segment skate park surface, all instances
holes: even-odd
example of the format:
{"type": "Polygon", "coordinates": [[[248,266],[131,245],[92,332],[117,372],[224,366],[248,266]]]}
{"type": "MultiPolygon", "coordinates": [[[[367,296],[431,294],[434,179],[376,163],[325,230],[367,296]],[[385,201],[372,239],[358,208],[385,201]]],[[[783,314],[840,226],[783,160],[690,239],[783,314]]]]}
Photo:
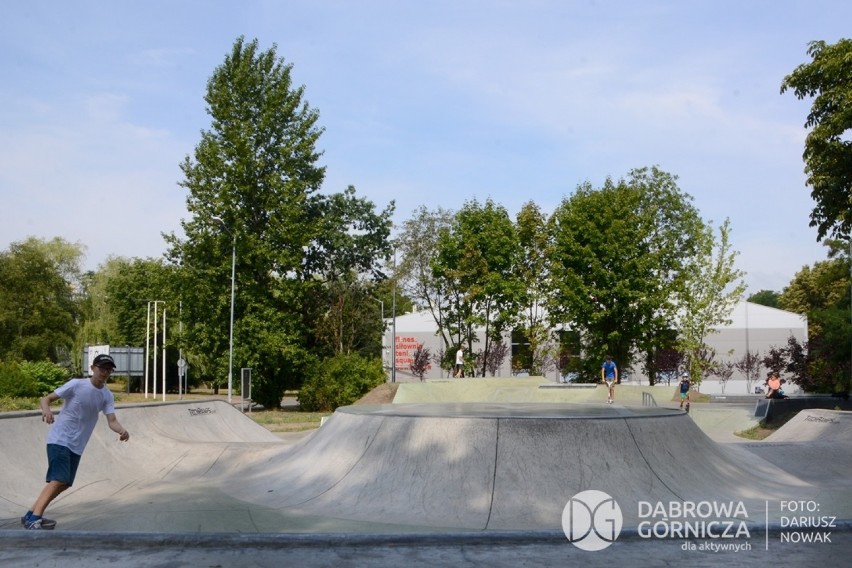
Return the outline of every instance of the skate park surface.
{"type": "Polygon", "coordinates": [[[0,491],[0,564],[89,565],[93,559],[137,565],[310,565],[552,565],[577,557],[590,566],[628,560],[635,565],[662,565],[685,561],[702,566],[723,563],[803,566],[845,561],[852,550],[849,522],[852,517],[852,423],[847,412],[804,410],[765,441],[749,442],[733,435],[755,424],[754,403],[694,403],[688,415],[677,408],[673,387],[617,387],[615,404],[606,404],[603,387],[558,385],[536,378],[445,380],[400,384],[392,404],[351,406],[339,409],[322,427],[299,438],[284,440],[259,426],[225,401],[181,402],[119,407],[116,413],[133,438],[125,445],[101,423],[85,451],[75,485],[54,502],[46,514],[60,523],[55,531],[22,531],[19,520],[44,484],[46,427],[35,412],[0,415],[0,453],[4,461],[0,491]],[[649,521],[670,523],[638,503],[738,503],[746,512],[727,516],[749,528],[748,549],[731,552],[690,552],[682,547],[702,538],[648,538],[649,521]],[[580,550],[569,542],[562,530],[562,512],[573,495],[592,489],[607,492],[621,507],[622,533],[611,546],[597,553],[580,550]],[[832,517],[830,543],[801,542],[818,531],[788,525],[801,517],[832,517]],[[791,514],[790,503],[819,510],[791,514]],[[781,542],[785,532],[799,540],[781,542]]]}

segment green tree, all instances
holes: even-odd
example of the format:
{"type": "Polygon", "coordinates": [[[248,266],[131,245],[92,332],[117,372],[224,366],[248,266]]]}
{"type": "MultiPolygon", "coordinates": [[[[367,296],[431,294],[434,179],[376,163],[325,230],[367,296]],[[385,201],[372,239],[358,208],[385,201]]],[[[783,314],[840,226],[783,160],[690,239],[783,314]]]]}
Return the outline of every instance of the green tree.
{"type": "Polygon", "coordinates": [[[314,330],[321,347],[327,348],[327,353],[317,353],[323,356],[358,353],[364,356],[380,357],[381,348],[380,340],[384,324],[376,314],[376,286],[387,279],[381,260],[391,253],[389,238],[393,203],[380,213],[375,212],[375,205],[370,201],[356,196],[354,187],[349,186],[345,192],[326,196],[317,196],[311,200],[311,217],[314,221],[314,236],[308,247],[302,272],[303,286],[311,290],[304,298],[306,325],[314,330]]]}
{"type": "Polygon", "coordinates": [[[322,130],[317,124],[319,114],[304,101],[304,87],[293,87],[290,65],[276,55],[276,47],[261,52],[256,41],[246,42],[241,37],[208,81],[205,98],[212,128],[204,131],[192,157],[187,157],[180,166],[185,178],[179,184],[187,190],[187,208],[193,217],[182,223],[186,239],[169,236],[170,258],[183,267],[184,314],[188,322],[186,339],[194,354],[205,359],[201,367],[205,376],[228,376],[232,248],[235,259],[234,367],[253,367],[253,395],[265,406],[276,409],[286,384],[294,385],[313,360],[304,345],[310,333],[302,321],[304,292],[296,277],[306,271],[306,251],[315,232],[315,209],[310,200],[324,179],[324,168],[315,165],[321,154],[314,148],[322,130]]]}
{"type": "Polygon", "coordinates": [[[148,259],[111,257],[86,277],[84,311],[84,322],[78,335],[78,345],[99,344],[141,346],[145,344],[148,302],[155,300],[162,302],[174,318],[173,329],[177,330],[180,307],[180,289],[177,285],[178,272],[176,266],[166,264],[163,259],[148,259]]]}
{"type": "Polygon", "coordinates": [[[778,301],[780,294],[774,291],[763,289],[751,295],[747,298],[748,302],[774,308],[778,308],[778,301]]]}
{"type": "Polygon", "coordinates": [[[35,361],[48,360],[72,369],[72,346],[80,314],[79,307],[81,271],[79,267],[84,253],[81,245],[69,243],[59,238],[47,241],[31,237],[23,241],[11,243],[7,251],[0,252],[0,359],[16,361],[25,360],[35,361]]]}
{"type": "Polygon", "coordinates": [[[571,326],[580,336],[586,355],[583,365],[585,380],[598,381],[600,363],[607,353],[613,355],[623,373],[630,369],[634,351],[645,352],[649,376],[654,380],[653,353],[659,346],[659,334],[669,327],[676,309],[676,299],[682,291],[687,275],[684,270],[687,261],[695,255],[702,235],[703,224],[688,195],[680,191],[673,176],[656,168],[632,170],[627,179],[616,183],[608,178],[602,188],[596,190],[588,183],[579,186],[574,194],[563,201],[551,217],[550,229],[553,240],[551,275],[552,294],[548,305],[552,323],[561,322],[571,326]]]}
{"type": "Polygon", "coordinates": [[[844,242],[828,239],[824,242],[829,248],[829,260],[817,262],[812,267],[804,266],[779,296],[779,308],[808,316],[807,371],[798,373],[801,378],[798,385],[822,392],[849,392],[852,388],[850,381],[852,374],[852,346],[849,341],[852,336],[852,325],[850,321],[850,258],[844,242]]]}
{"type": "Polygon", "coordinates": [[[813,61],[798,66],[792,73],[784,78],[781,87],[781,94],[791,89],[798,99],[813,98],[811,109],[804,126],[811,129],[806,138],[804,156],[807,183],[812,187],[811,195],[816,205],[812,211],[810,225],[817,228],[819,241],[827,236],[848,237],[852,234],[852,142],[847,136],[852,126],[852,55],[852,39],[842,39],[832,45],[822,41],[814,41],[809,44],[807,52],[813,61]]]}
{"type": "MultiPolygon", "coordinates": [[[[821,310],[841,306],[848,296],[849,292],[849,265],[842,242],[831,240],[825,241],[829,249],[829,260],[816,262],[812,267],[805,266],[795,274],[793,279],[780,295],[778,303],[781,309],[805,315],[817,310],[821,310]]],[[[822,333],[822,329],[809,323],[809,331],[818,334],[822,333]]]]}
{"type": "Polygon", "coordinates": [[[322,131],[318,124],[319,114],[304,99],[304,88],[292,85],[290,65],[276,55],[276,47],[261,52],[256,41],[246,42],[240,37],[208,82],[205,99],[212,128],[204,131],[192,157],[187,157],[181,165],[191,218],[182,223],[185,239],[169,234],[169,258],[181,268],[181,294],[187,343],[204,378],[225,377],[229,371],[229,340],[233,260],[234,285],[233,368],[252,367],[253,395],[264,407],[277,408],[284,389],[298,387],[321,356],[333,353],[324,335],[315,329],[347,291],[338,285],[356,278],[381,279],[380,261],[389,249],[387,237],[392,206],[376,215],[370,202],[357,198],[353,187],[340,194],[319,195],[325,169],[317,165],[320,154],[315,148],[322,131]]]}
{"type": "Polygon", "coordinates": [[[711,227],[707,226],[702,232],[695,255],[688,259],[684,271],[687,277],[679,296],[678,327],[678,350],[687,356],[687,367],[692,381],[697,384],[716,367],[715,352],[705,344],[705,338],[718,331],[718,326],[730,324],[730,313],[742,297],[745,287],[742,281],[743,272],[735,268],[736,252],[732,250],[730,240],[730,224],[727,219],[719,228],[719,239],[715,239],[711,227]]]}
{"type": "MultiPolygon", "coordinates": [[[[93,309],[92,316],[81,333],[83,345],[101,343],[117,346],[148,347],[149,370],[154,363],[153,342],[154,323],[156,310],[158,359],[157,364],[161,364],[162,349],[166,348],[166,373],[167,389],[176,391],[178,383],[177,361],[182,347],[182,292],[179,282],[180,275],[177,266],[168,264],[162,259],[150,259],[111,257],[92,275],[89,300],[93,309]],[[163,344],[163,330],[167,339],[163,344]],[[164,325],[163,317],[168,316],[164,325]]],[[[199,384],[202,380],[200,374],[189,372],[190,384],[199,384]]],[[[199,368],[190,353],[184,353],[193,371],[199,368]]],[[[143,383],[134,381],[127,388],[141,388],[143,383]]]]}
{"type": "Polygon", "coordinates": [[[402,229],[396,240],[397,256],[393,275],[404,295],[411,298],[417,307],[428,310],[432,315],[443,343],[443,352],[448,353],[453,343],[445,321],[448,315],[447,310],[450,304],[448,284],[444,279],[436,276],[432,268],[432,264],[438,253],[438,241],[442,232],[450,230],[455,215],[450,211],[439,208],[433,211],[422,206],[416,210],[411,218],[403,222],[402,229]]]}
{"type": "Polygon", "coordinates": [[[112,277],[116,276],[119,265],[119,260],[111,257],[95,271],[87,273],[83,280],[83,296],[81,304],[82,319],[74,343],[75,351],[82,352],[83,347],[88,344],[116,344],[115,339],[119,335],[116,315],[113,310],[107,290],[107,285],[112,277]]]}
{"type": "Polygon", "coordinates": [[[519,360],[513,362],[513,368],[527,369],[530,375],[543,375],[555,367],[558,348],[548,321],[545,307],[549,293],[548,285],[550,238],[547,228],[548,219],[534,202],[530,201],[522,207],[516,218],[516,231],[518,239],[519,251],[518,263],[515,272],[520,284],[518,328],[515,330],[526,345],[519,349],[519,360]]]}
{"type": "Polygon", "coordinates": [[[378,316],[375,295],[372,286],[353,278],[349,280],[340,279],[317,289],[317,299],[324,311],[318,315],[313,326],[319,343],[327,349],[329,355],[341,355],[359,354],[366,357],[380,357],[383,323],[378,316]]]}
{"type": "Polygon", "coordinates": [[[481,326],[485,329],[481,363],[478,370],[484,376],[493,344],[502,341],[503,333],[511,327],[517,314],[517,302],[520,292],[520,284],[514,274],[517,261],[517,239],[514,226],[506,210],[489,199],[483,206],[475,200],[466,203],[456,216],[451,229],[442,231],[438,244],[438,254],[433,263],[434,275],[445,283],[450,299],[444,323],[456,340],[455,346],[466,342],[469,354],[473,354],[474,329],[481,326]]]}

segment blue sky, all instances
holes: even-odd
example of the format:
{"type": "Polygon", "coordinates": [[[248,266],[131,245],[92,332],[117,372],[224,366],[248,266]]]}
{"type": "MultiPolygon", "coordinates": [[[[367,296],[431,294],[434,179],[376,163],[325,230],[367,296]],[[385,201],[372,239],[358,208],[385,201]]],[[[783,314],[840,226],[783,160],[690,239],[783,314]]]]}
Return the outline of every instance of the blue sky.
{"type": "Polygon", "coordinates": [[[0,20],[0,250],[31,235],[46,238],[58,236],[87,246],[86,268],[94,269],[110,255],[159,258],[166,248],[160,233],[179,231],[186,212],[179,163],[192,152],[209,123],[203,99],[208,78],[239,36],[258,40],[264,50],[276,44],[326,130],[318,143],[327,172],[324,191],[341,191],[350,184],[381,209],[395,199],[397,224],[419,207],[458,209],[468,200],[493,198],[513,215],[531,199],[548,214],[581,183],[623,177],[633,168],[656,165],[675,175],[705,219],[717,225],[730,217],[733,244],[750,293],[763,289],[782,290],[801,267],[826,258],[808,223],[812,202],[803,171],[804,122],[811,103],[780,92],[782,78],[807,60],[807,42],[851,36],[852,3],[838,0],[446,1],[286,1],[148,0],[144,2],[19,0],[4,3],[0,20]]]}

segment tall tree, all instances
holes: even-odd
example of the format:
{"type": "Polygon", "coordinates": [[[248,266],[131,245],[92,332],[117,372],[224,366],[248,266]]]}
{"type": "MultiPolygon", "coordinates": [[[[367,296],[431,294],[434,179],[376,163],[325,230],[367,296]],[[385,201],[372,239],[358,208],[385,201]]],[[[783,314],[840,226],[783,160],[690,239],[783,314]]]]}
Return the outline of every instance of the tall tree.
{"type": "Polygon", "coordinates": [[[480,372],[484,376],[493,344],[501,340],[503,333],[511,327],[517,314],[517,303],[521,286],[513,273],[517,263],[517,241],[514,226],[506,210],[489,199],[483,206],[475,200],[466,203],[456,216],[451,229],[442,231],[438,244],[438,254],[433,263],[434,275],[445,282],[451,298],[445,323],[458,345],[466,342],[469,354],[473,354],[474,329],[480,326],[485,329],[480,372]]]}
{"type": "Polygon", "coordinates": [[[11,243],[7,251],[0,252],[0,359],[37,361],[47,359],[72,369],[73,365],[72,345],[76,329],[79,324],[81,288],[80,283],[82,273],[80,266],[83,254],[83,247],[57,238],[47,241],[31,237],[23,241],[11,243]]]}
{"type": "Polygon", "coordinates": [[[328,327],[341,319],[333,314],[354,297],[364,303],[363,294],[352,296],[346,283],[383,279],[380,262],[390,249],[387,239],[393,204],[377,215],[371,202],[357,197],[353,186],[338,194],[319,194],[325,170],[317,164],[320,154],[315,148],[323,129],[318,126],[319,114],[304,99],[304,88],[292,85],[291,66],[276,54],[276,47],[261,52],[256,41],[246,42],[240,37],[208,82],[205,99],[212,128],[204,131],[193,155],[180,164],[185,178],[179,184],[188,191],[187,206],[193,218],[182,223],[186,239],[168,235],[169,257],[182,268],[181,294],[187,323],[186,339],[207,378],[228,376],[230,361],[231,292],[233,288],[233,369],[252,367],[253,396],[266,407],[277,408],[284,388],[299,386],[318,358],[346,349],[345,329],[328,327]]]}
{"type": "Polygon", "coordinates": [[[792,73],[784,78],[781,87],[782,94],[790,88],[798,99],[813,98],[811,109],[804,126],[812,130],[807,135],[803,157],[806,165],[807,182],[812,188],[811,194],[816,204],[812,211],[810,225],[818,229],[818,241],[827,236],[848,238],[852,233],[852,141],[848,137],[852,124],[852,54],[852,39],[842,39],[834,44],[818,41],[810,42],[807,52],[813,61],[798,66],[792,73]]]}
{"type": "MultiPolygon", "coordinates": [[[[613,355],[623,372],[631,368],[633,352],[644,352],[651,365],[653,351],[658,347],[658,331],[667,329],[676,309],[676,297],[684,286],[686,261],[696,253],[703,225],[690,197],[677,187],[676,177],[655,168],[642,168],[630,172],[627,179],[616,183],[608,178],[602,188],[596,189],[587,183],[579,186],[574,194],[562,202],[551,218],[550,228],[553,240],[551,281],[554,292],[550,297],[549,310],[553,323],[563,322],[579,333],[585,347],[584,371],[586,380],[597,380],[597,369],[606,353],[613,355]]],[[[649,368],[647,373],[653,378],[655,369],[649,368]]]]}
{"type": "Polygon", "coordinates": [[[148,301],[157,300],[177,317],[180,307],[179,303],[176,266],[167,265],[162,259],[149,259],[110,257],[94,272],[87,277],[84,323],[78,335],[78,344],[100,344],[142,346],[145,342],[148,301]]]}
{"type": "Polygon", "coordinates": [[[443,343],[443,352],[448,353],[453,342],[445,323],[449,302],[447,282],[443,279],[437,277],[433,271],[432,264],[438,253],[438,241],[442,232],[450,229],[454,216],[452,212],[441,208],[431,211],[422,206],[413,213],[411,218],[403,222],[402,230],[396,240],[396,258],[394,262],[394,277],[400,285],[402,292],[411,299],[419,308],[428,310],[432,314],[443,343]]]}
{"type": "Polygon", "coordinates": [[[518,238],[519,251],[518,264],[515,272],[520,284],[519,306],[520,310],[518,329],[526,345],[519,350],[521,360],[516,363],[521,368],[527,368],[530,375],[543,375],[556,365],[557,347],[551,326],[547,320],[546,304],[549,293],[548,283],[550,240],[547,228],[548,219],[536,204],[530,201],[522,207],[516,218],[516,231],[518,238]]]}
{"type": "Polygon", "coordinates": [[[745,287],[742,281],[743,272],[735,268],[736,252],[732,250],[730,239],[730,224],[727,219],[719,228],[719,239],[715,240],[711,226],[705,227],[702,238],[698,240],[698,247],[694,256],[687,261],[684,271],[687,277],[679,297],[678,326],[679,330],[678,345],[680,351],[687,356],[687,364],[692,381],[697,383],[718,365],[713,359],[714,352],[705,345],[705,338],[718,330],[718,326],[730,324],[730,314],[736,304],[741,300],[745,287]]]}
{"type": "Polygon", "coordinates": [[[779,296],[779,307],[807,316],[808,322],[807,361],[808,371],[799,373],[802,378],[801,386],[825,392],[852,392],[852,343],[852,325],[850,321],[850,289],[852,285],[852,260],[843,242],[827,238],[825,242],[829,249],[829,260],[817,262],[812,267],[804,266],[779,296]]]}
{"type": "Polygon", "coordinates": [[[276,47],[261,52],[256,41],[247,42],[240,38],[209,80],[205,97],[212,128],[204,131],[192,157],[187,157],[180,166],[185,178],[179,184],[188,191],[187,207],[193,218],[182,223],[186,239],[169,235],[170,257],[182,266],[185,284],[182,288],[188,339],[195,353],[206,358],[205,372],[222,377],[228,374],[231,261],[235,257],[234,367],[253,367],[253,394],[264,404],[276,409],[285,385],[302,375],[312,360],[304,346],[309,333],[302,320],[304,291],[298,282],[306,270],[306,254],[317,231],[312,197],[324,179],[324,169],[316,164],[321,154],[314,148],[323,130],[317,124],[319,114],[304,101],[304,87],[293,86],[290,65],[276,55],[276,47]]]}

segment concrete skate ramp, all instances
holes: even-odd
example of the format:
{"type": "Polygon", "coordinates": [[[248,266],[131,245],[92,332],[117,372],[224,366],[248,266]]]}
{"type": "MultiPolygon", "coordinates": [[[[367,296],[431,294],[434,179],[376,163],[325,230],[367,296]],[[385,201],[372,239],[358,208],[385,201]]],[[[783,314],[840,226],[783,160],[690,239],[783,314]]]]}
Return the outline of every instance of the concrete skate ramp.
{"type": "MultiPolygon", "coordinates": [[[[119,419],[131,434],[131,442],[121,443],[101,418],[83,456],[75,484],[50,506],[50,514],[61,517],[64,528],[84,530],[152,531],[191,526],[202,526],[210,530],[253,530],[252,523],[238,518],[246,507],[234,507],[222,492],[204,482],[203,473],[233,448],[260,453],[270,448],[281,448],[281,440],[223,401],[140,405],[116,409],[119,419]],[[225,511],[224,517],[214,513],[217,509],[225,511]],[[181,521],[181,515],[193,518],[181,521]]],[[[32,503],[43,486],[47,462],[45,448],[48,426],[41,421],[40,413],[0,413],[0,453],[4,460],[0,475],[0,520],[3,526],[16,526],[18,518],[32,503]]]]}
{"type": "MultiPolygon", "coordinates": [[[[618,502],[724,499],[749,500],[762,507],[776,490],[778,495],[801,494],[808,486],[780,472],[774,472],[778,484],[767,492],[765,483],[754,481],[754,472],[708,438],[684,413],[674,410],[588,405],[462,403],[453,405],[409,404],[341,408],[304,448],[298,460],[316,465],[308,474],[299,463],[288,464],[274,474],[252,471],[252,479],[277,497],[274,506],[296,507],[316,515],[333,511],[340,517],[447,528],[517,530],[559,529],[564,506],[575,492],[597,488],[612,495],[618,502]],[[341,438],[347,438],[345,455],[336,454],[330,464],[327,450],[341,438]],[[280,479],[292,479],[300,472],[302,478],[279,495],[280,479]]],[[[625,509],[625,526],[637,523],[635,506],[625,509]]]]}
{"type": "Polygon", "coordinates": [[[767,442],[811,442],[832,444],[838,442],[852,443],[852,412],[821,409],[807,409],[800,412],[766,439],[767,442]]]}
{"type": "MultiPolygon", "coordinates": [[[[560,529],[563,506],[577,492],[595,488],[610,494],[623,506],[625,528],[638,524],[636,501],[738,500],[761,512],[767,499],[813,498],[817,489],[756,458],[752,464],[712,441],[683,413],[676,410],[621,407],[617,405],[524,403],[401,404],[341,407],[323,427],[295,445],[284,443],[224,402],[200,403],[191,402],[117,409],[120,419],[133,436],[126,445],[100,423],[82,460],[76,484],[50,507],[50,516],[61,521],[61,529],[158,532],[389,532],[435,530],[521,530],[560,529]],[[771,486],[755,481],[755,468],[774,480],[771,486]]],[[[4,527],[13,528],[43,485],[45,426],[37,415],[0,419],[0,451],[5,459],[0,480],[0,514],[4,527]]]]}
{"type": "Polygon", "coordinates": [[[850,491],[852,484],[852,412],[821,409],[807,409],[800,412],[761,443],[748,445],[747,449],[754,454],[807,482],[828,489],[841,490],[833,501],[850,501],[850,491]]]}

